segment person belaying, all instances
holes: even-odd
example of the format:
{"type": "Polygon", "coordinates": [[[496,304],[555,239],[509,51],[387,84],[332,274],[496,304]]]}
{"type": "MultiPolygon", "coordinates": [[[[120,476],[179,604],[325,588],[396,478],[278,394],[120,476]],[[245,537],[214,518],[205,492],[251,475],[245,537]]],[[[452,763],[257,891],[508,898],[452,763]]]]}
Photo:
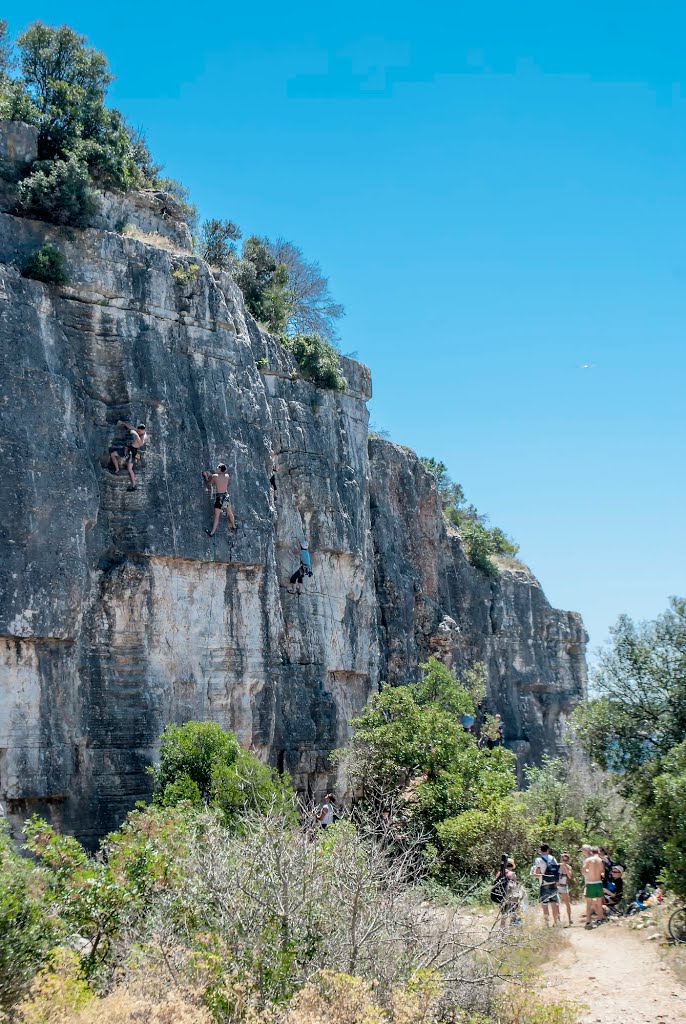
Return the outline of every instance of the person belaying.
{"type": "Polygon", "coordinates": [[[148,440],[145,423],[140,423],[136,426],[126,421],[119,420],[117,425],[127,430],[129,435],[128,441],[124,444],[115,445],[110,448],[110,468],[113,473],[119,473],[122,461],[125,464],[130,482],[127,491],[134,491],[138,488],[134,472],[134,466],[140,466],[143,450],[148,440]]]}
{"type": "Polygon", "coordinates": [[[302,584],[305,576],[311,577],[313,574],[311,568],[309,545],[307,541],[303,540],[300,545],[300,565],[297,571],[291,576],[289,581],[292,589],[289,589],[289,593],[300,595],[302,591],[302,584]]]}
{"type": "Polygon", "coordinates": [[[226,465],[221,463],[214,474],[209,471],[203,471],[202,476],[206,486],[210,492],[214,488],[215,495],[213,521],[211,529],[204,529],[211,538],[215,535],[221,514],[225,512],[232,530],[236,529],[235,521],[228,491],[229,477],[226,465]]]}

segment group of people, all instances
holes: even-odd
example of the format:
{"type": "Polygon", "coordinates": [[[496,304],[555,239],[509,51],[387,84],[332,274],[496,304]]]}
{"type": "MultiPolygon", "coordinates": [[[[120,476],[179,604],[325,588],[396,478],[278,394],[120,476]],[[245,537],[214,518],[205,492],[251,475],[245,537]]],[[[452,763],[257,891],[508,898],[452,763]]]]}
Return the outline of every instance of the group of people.
{"type": "MultiPolygon", "coordinates": [[[[585,928],[590,929],[599,925],[618,908],[623,898],[623,867],[614,863],[605,848],[584,844],[582,848],[581,871],[584,881],[585,913],[585,928]]],[[[559,861],[552,853],[548,844],[543,843],[530,872],[539,884],[539,901],[546,925],[552,921],[553,926],[560,925],[560,905],[564,906],[569,927],[573,925],[570,886],[574,871],[570,852],[561,852],[559,861]]],[[[491,898],[500,905],[502,927],[519,920],[523,892],[518,882],[514,860],[504,855],[492,889],[491,898]]]]}
{"type": "MultiPolygon", "coordinates": [[[[136,491],[138,485],[134,469],[140,468],[147,444],[149,440],[145,423],[132,424],[127,421],[120,420],[116,425],[126,431],[126,439],[118,441],[109,448],[109,469],[116,476],[124,466],[129,478],[128,492],[136,491]]],[[[211,527],[204,530],[210,538],[215,536],[222,514],[226,515],[231,530],[237,529],[229,493],[229,476],[226,464],[220,463],[215,472],[204,470],[201,475],[204,485],[213,497],[213,518],[211,527]]],[[[304,540],[300,543],[300,566],[290,577],[289,593],[299,596],[302,592],[303,582],[306,576],[311,577],[312,573],[308,541],[304,540]]],[[[269,482],[270,491],[275,505],[277,497],[277,476],[280,468],[272,455],[269,482]]]]}

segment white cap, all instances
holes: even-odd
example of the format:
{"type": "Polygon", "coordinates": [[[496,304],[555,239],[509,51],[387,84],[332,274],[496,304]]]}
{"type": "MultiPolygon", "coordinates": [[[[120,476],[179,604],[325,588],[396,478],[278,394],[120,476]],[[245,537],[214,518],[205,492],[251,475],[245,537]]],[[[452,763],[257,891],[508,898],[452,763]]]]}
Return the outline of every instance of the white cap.
{"type": "Polygon", "coordinates": [[[300,547],[303,549],[308,549],[309,545],[307,541],[301,541],[300,547]]]}

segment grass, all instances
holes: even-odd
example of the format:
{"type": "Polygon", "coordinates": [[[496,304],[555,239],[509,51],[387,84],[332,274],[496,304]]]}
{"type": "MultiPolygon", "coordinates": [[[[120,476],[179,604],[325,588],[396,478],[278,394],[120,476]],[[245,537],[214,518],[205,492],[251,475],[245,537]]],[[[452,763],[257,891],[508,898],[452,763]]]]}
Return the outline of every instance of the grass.
{"type": "Polygon", "coordinates": [[[144,232],[135,226],[130,224],[126,224],[121,233],[126,237],[132,238],[163,250],[179,255],[188,255],[188,253],[175,244],[168,238],[156,232],[144,232]]]}

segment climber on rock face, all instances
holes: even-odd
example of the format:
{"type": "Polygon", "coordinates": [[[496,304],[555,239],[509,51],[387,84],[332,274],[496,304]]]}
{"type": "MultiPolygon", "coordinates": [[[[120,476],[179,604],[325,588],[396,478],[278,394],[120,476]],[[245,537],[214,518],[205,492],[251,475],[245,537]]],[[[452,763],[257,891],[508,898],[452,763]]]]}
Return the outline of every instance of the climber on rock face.
{"type": "Polygon", "coordinates": [[[236,529],[235,521],[228,491],[229,477],[225,463],[220,463],[215,474],[208,471],[203,471],[202,475],[205,485],[211,493],[212,486],[215,492],[214,511],[212,528],[204,530],[211,538],[215,535],[221,514],[225,511],[232,531],[236,529]]]}
{"type": "Polygon", "coordinates": [[[273,504],[276,505],[277,493],[277,475],[279,471],[279,467],[277,463],[275,453],[272,453],[271,474],[269,480],[269,484],[272,492],[273,504]]]}
{"type": "Polygon", "coordinates": [[[113,473],[119,473],[121,460],[125,463],[130,482],[129,491],[135,491],[137,487],[136,479],[133,470],[134,465],[140,464],[144,447],[148,440],[145,423],[140,423],[135,427],[130,423],[121,420],[116,424],[126,429],[130,435],[127,444],[110,447],[110,467],[113,473]]]}
{"type": "Polygon", "coordinates": [[[288,592],[294,594],[300,595],[302,591],[302,585],[305,575],[311,578],[312,574],[309,549],[309,545],[307,541],[302,541],[300,545],[300,564],[299,568],[290,578],[291,587],[288,592]]]}

